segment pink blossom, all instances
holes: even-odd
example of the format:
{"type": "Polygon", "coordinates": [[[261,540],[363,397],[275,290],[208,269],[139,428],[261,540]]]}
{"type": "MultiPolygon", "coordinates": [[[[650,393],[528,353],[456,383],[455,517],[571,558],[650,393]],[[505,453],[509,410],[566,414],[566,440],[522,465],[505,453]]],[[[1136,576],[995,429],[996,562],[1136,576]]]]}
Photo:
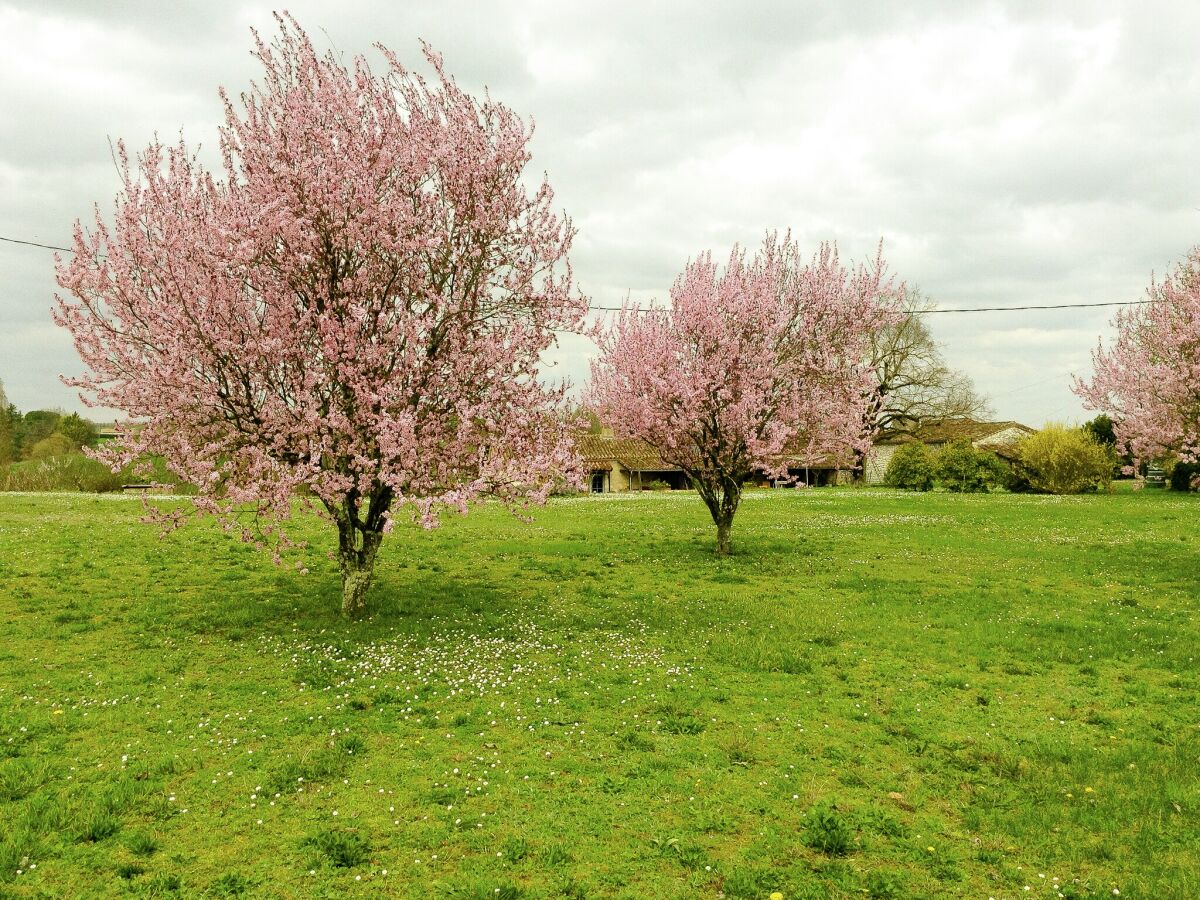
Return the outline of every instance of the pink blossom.
{"type": "Polygon", "coordinates": [[[548,183],[529,194],[522,181],[532,130],[514,112],[487,96],[477,101],[460,89],[428,46],[423,52],[436,77],[431,82],[409,71],[384,47],[385,71],[376,74],[360,56],[347,68],[332,53],[320,57],[293,18],[277,16],[281,33],[271,45],[253,35],[264,78],[241,96],[240,112],[223,90],[227,120],[219,135],[224,172],[207,172],[185,145],[153,143],[135,160],[118,144],[123,184],[111,225],[97,212],[92,230],[76,223],[73,258],[59,262],[56,320],[70,330],[88,373],[71,380],[94,404],[124,409],[135,423],[99,455],[115,467],[146,454],[160,454],[175,473],[198,488],[196,511],[220,516],[250,541],[265,535],[286,547],[283,523],[299,490],[317,499],[339,528],[345,611],[360,611],[380,538],[403,506],[425,527],[434,527],[443,508],[461,511],[485,494],[509,503],[542,502],[571,462],[570,438],[559,412],[563,393],[538,381],[539,361],[559,330],[582,329],[587,301],[574,290],[567,255],[574,232],[569,221],[555,214],[548,183]]]}
{"type": "Polygon", "coordinates": [[[835,247],[825,244],[807,264],[791,236],[770,234],[754,256],[735,246],[722,272],[707,252],[690,262],[671,288],[671,308],[639,311],[627,306],[600,339],[602,356],[593,366],[588,401],[618,436],[646,440],[668,462],[684,470],[707,504],[718,528],[718,553],[728,553],[729,530],[745,481],[756,471],[785,478],[788,467],[846,455],[866,444],[865,411],[871,384],[866,350],[869,332],[894,317],[899,294],[887,277],[881,254],[869,265],[851,271],[841,267],[835,247]]]}
{"type": "Polygon", "coordinates": [[[1108,349],[1101,345],[1093,352],[1094,374],[1090,382],[1076,379],[1074,389],[1088,408],[1110,413],[1119,445],[1127,446],[1136,460],[1152,460],[1169,453],[1191,462],[1200,455],[1200,333],[1200,245],[1192,250],[1161,283],[1152,280],[1147,292],[1149,303],[1124,309],[1115,316],[1116,340],[1108,349]]]}

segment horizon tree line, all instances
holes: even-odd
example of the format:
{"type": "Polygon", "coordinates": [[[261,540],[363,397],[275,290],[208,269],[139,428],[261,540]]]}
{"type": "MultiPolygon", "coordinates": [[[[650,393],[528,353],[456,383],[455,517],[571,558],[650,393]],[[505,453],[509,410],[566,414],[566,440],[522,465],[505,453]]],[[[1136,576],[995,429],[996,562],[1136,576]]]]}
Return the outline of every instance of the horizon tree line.
{"type": "Polygon", "coordinates": [[[84,448],[94,448],[99,440],[99,430],[95,423],[74,413],[68,414],[61,410],[38,409],[23,413],[9,401],[0,380],[0,466],[24,460],[41,458],[79,451],[84,448]]]}

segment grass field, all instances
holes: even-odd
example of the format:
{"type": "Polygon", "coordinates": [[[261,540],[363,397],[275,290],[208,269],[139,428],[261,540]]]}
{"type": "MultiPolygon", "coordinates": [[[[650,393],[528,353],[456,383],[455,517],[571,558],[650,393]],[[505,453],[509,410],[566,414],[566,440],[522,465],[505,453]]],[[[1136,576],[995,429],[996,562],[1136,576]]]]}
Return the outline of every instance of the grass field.
{"type": "Polygon", "coordinates": [[[332,533],[314,519],[300,526],[313,543],[304,576],[202,524],[161,539],[126,498],[0,495],[0,896],[523,897],[939,897],[1200,897],[1200,714],[1197,707],[1200,570],[1199,498],[1150,491],[1086,497],[907,495],[872,490],[825,489],[749,495],[734,526],[735,557],[714,559],[712,523],[694,495],[556,501],[526,525],[496,508],[483,508],[432,533],[404,527],[385,541],[368,622],[341,622],[332,533]]]}

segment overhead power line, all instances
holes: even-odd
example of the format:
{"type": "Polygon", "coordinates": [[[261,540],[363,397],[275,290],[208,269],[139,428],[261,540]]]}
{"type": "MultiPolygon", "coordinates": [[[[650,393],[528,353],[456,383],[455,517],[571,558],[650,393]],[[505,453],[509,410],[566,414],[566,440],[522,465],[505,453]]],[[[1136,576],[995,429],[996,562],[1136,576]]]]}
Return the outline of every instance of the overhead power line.
{"type": "MultiPolygon", "coordinates": [[[[1002,312],[1055,309],[1072,309],[1140,305],[1150,303],[1150,300],[1139,300],[1135,301],[1119,301],[1071,304],[1052,304],[994,307],[944,308],[938,308],[926,310],[914,310],[913,313],[920,315],[950,313],[1002,312]]],[[[588,305],[590,310],[622,312],[622,307],[588,305]]],[[[638,312],[649,311],[635,307],[629,307],[634,311],[638,312]]]]}
{"type": "Polygon", "coordinates": [[[22,240],[0,236],[0,241],[16,244],[66,252],[75,252],[69,248],[30,241],[22,240]]]}
{"type": "MultiPolygon", "coordinates": [[[[1011,312],[1020,311],[1062,309],[1076,309],[1140,305],[1149,304],[1151,300],[1139,300],[1135,301],[1120,301],[1068,304],[1048,304],[994,307],[939,308],[924,310],[914,310],[915,314],[921,315],[955,313],[1011,312]]],[[[76,252],[71,248],[0,236],[0,241],[20,245],[72,253],[76,252]]],[[[592,311],[615,312],[623,311],[623,307],[595,305],[589,304],[588,309],[592,311]]],[[[639,313],[650,310],[636,307],[629,308],[639,313]]]]}
{"type": "Polygon", "coordinates": [[[1022,306],[1000,307],[960,308],[937,308],[929,310],[917,310],[918,314],[993,312],[1056,309],[1070,309],[1104,307],[1140,305],[1152,302],[1148,300],[1099,302],[1095,303],[1061,304],[1028,305],[1022,306]]]}

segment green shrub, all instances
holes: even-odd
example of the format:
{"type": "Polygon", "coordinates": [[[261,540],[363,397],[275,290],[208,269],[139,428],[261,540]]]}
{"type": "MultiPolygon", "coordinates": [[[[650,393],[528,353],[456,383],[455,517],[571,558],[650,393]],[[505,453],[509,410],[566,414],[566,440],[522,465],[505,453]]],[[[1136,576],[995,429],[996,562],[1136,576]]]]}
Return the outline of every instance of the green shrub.
{"type": "Polygon", "coordinates": [[[191,485],[181,484],[178,478],[168,469],[161,458],[153,457],[131,464],[114,473],[105,464],[77,452],[32,459],[0,468],[0,491],[44,492],[55,491],[73,491],[93,493],[119,492],[125,484],[148,482],[166,485],[171,492],[190,494],[196,491],[191,485]]]}
{"type": "Polygon", "coordinates": [[[1113,420],[1105,414],[1100,414],[1094,419],[1083,424],[1082,429],[1093,437],[1098,443],[1111,451],[1114,461],[1114,478],[1132,474],[1132,470],[1134,461],[1126,446],[1118,447],[1113,420]]]}
{"type": "Polygon", "coordinates": [[[33,460],[31,461],[12,463],[0,474],[0,489],[7,491],[47,491],[56,489],[53,485],[57,480],[55,460],[33,460]]]}
{"type": "Polygon", "coordinates": [[[1200,490],[1200,463],[1190,463],[1178,461],[1171,467],[1169,477],[1169,486],[1171,490],[1185,492],[1200,490]]]}
{"type": "Polygon", "coordinates": [[[104,464],[77,453],[58,455],[36,458],[8,466],[6,471],[0,474],[0,490],[17,491],[74,491],[98,493],[118,491],[131,478],[127,472],[112,473],[104,464]]]}
{"type": "Polygon", "coordinates": [[[920,491],[930,491],[935,484],[935,457],[925,444],[915,441],[898,447],[892,456],[884,475],[884,485],[895,488],[920,491]]]}
{"type": "Polygon", "coordinates": [[[1091,433],[1079,428],[1069,428],[1060,424],[1048,423],[1043,429],[1022,439],[1016,447],[1016,458],[1021,472],[1034,490],[1055,494],[1070,494],[1107,489],[1111,483],[1114,461],[1112,450],[1099,442],[1091,433]]]}
{"type": "Polygon", "coordinates": [[[948,444],[937,454],[936,467],[938,479],[946,489],[952,492],[976,493],[985,492],[1006,483],[1009,467],[995,454],[977,449],[965,440],[948,444]]]}
{"type": "Polygon", "coordinates": [[[69,442],[72,449],[78,449],[82,447],[96,447],[99,442],[99,431],[97,425],[89,420],[82,418],[75,412],[59,420],[55,433],[63,435],[69,442]]]}
{"type": "Polygon", "coordinates": [[[1030,481],[1027,473],[1019,461],[1015,460],[1009,466],[1003,487],[1013,493],[1032,493],[1037,491],[1030,481]]]}
{"type": "Polygon", "coordinates": [[[645,484],[644,489],[654,491],[665,491],[670,490],[670,486],[667,482],[657,479],[655,479],[645,484]]]}
{"type": "Polygon", "coordinates": [[[70,438],[57,431],[32,445],[28,454],[31,459],[45,459],[51,457],[65,456],[78,451],[79,447],[73,444],[70,438]]]}
{"type": "Polygon", "coordinates": [[[104,493],[120,491],[123,485],[131,480],[129,473],[123,469],[115,473],[105,464],[81,455],[70,456],[71,463],[67,467],[65,475],[73,483],[75,488],[81,492],[104,493]]]}

